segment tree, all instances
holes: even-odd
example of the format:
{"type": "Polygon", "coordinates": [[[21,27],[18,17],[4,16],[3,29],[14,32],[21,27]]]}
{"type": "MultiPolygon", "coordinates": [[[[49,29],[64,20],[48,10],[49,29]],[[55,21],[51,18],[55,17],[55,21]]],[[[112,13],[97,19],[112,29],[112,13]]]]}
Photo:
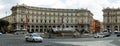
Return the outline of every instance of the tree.
{"type": "Polygon", "coordinates": [[[4,33],[8,31],[8,28],[7,28],[9,24],[9,22],[5,20],[0,19],[0,31],[4,33]]]}

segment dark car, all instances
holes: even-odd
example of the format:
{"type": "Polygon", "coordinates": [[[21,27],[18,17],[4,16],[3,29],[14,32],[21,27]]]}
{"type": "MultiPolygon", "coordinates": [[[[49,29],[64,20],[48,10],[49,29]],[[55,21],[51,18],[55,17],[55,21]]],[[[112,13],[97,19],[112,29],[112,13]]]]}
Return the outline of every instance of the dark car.
{"type": "Polygon", "coordinates": [[[120,37],[120,34],[117,34],[117,37],[120,37]]]}
{"type": "Polygon", "coordinates": [[[116,35],[118,37],[120,37],[120,32],[117,32],[116,35]]]}

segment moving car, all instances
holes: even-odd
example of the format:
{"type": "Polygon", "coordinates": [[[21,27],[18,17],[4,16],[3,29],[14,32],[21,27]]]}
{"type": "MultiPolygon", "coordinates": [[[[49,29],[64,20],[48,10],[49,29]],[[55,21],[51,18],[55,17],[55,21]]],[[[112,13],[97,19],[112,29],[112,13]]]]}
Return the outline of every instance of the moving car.
{"type": "Polygon", "coordinates": [[[38,42],[36,41],[41,42],[43,41],[43,38],[39,35],[41,34],[35,33],[28,33],[30,34],[26,34],[25,39],[27,42],[30,41],[35,41],[38,42]]]}
{"type": "Polygon", "coordinates": [[[98,33],[94,35],[94,38],[104,38],[105,35],[101,33],[98,33]]]}
{"type": "Polygon", "coordinates": [[[107,37],[111,36],[111,33],[107,32],[103,32],[104,36],[107,37]]]}
{"type": "Polygon", "coordinates": [[[111,36],[112,32],[109,30],[105,30],[101,32],[104,34],[104,37],[108,37],[111,36]]]}
{"type": "Polygon", "coordinates": [[[13,34],[17,35],[24,34],[24,32],[16,32],[13,34]]]}

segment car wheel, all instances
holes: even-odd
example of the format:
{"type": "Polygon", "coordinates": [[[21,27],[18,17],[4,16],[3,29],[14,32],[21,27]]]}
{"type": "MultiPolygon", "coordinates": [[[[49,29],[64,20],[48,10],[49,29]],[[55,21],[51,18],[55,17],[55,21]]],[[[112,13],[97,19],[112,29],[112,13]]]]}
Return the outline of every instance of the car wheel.
{"type": "Polygon", "coordinates": [[[25,40],[28,42],[28,41],[27,37],[25,40]]]}
{"type": "Polygon", "coordinates": [[[116,36],[119,37],[119,35],[116,36]]]}
{"type": "Polygon", "coordinates": [[[32,41],[35,42],[34,38],[32,41]]]}
{"type": "Polygon", "coordinates": [[[96,37],[99,38],[99,36],[96,37]]]}
{"type": "Polygon", "coordinates": [[[102,37],[105,38],[105,36],[102,37]]]}
{"type": "Polygon", "coordinates": [[[41,43],[44,41],[39,41],[41,43]]]}

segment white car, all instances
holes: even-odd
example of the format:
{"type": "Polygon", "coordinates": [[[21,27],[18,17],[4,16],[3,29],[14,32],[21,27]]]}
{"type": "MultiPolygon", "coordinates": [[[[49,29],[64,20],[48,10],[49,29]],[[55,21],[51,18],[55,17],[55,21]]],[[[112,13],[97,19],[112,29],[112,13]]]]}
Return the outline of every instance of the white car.
{"type": "Polygon", "coordinates": [[[43,40],[43,38],[39,35],[41,34],[35,33],[28,33],[30,34],[26,34],[25,39],[27,41],[35,41],[42,42],[43,40]]]}
{"type": "Polygon", "coordinates": [[[94,38],[104,38],[105,35],[101,33],[98,33],[94,35],[94,38]]]}
{"type": "Polygon", "coordinates": [[[23,32],[15,32],[14,34],[16,35],[23,34],[25,33],[23,32]]]}
{"type": "Polygon", "coordinates": [[[1,31],[0,34],[1,35],[2,35],[1,31]]]}

